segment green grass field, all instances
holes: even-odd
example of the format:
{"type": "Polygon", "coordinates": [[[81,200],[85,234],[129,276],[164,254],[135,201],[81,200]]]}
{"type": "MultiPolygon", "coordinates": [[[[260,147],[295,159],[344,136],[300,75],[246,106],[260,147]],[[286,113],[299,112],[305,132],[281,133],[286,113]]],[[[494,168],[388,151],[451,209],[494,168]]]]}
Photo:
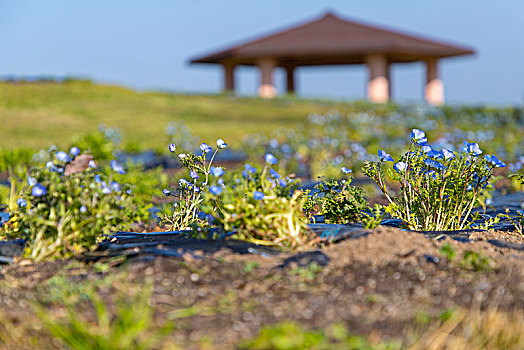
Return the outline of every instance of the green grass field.
{"type": "MultiPolygon", "coordinates": [[[[69,81],[64,83],[0,83],[0,148],[38,148],[47,147],[52,144],[59,146],[69,145],[73,135],[81,135],[97,129],[101,123],[111,126],[116,126],[124,132],[125,140],[133,142],[141,146],[156,149],[165,147],[167,140],[165,130],[169,122],[183,121],[204,141],[211,142],[220,137],[228,140],[232,145],[240,141],[243,135],[258,132],[268,132],[277,127],[289,127],[303,122],[310,113],[324,113],[335,110],[343,114],[357,110],[361,111],[371,105],[364,102],[354,102],[350,103],[327,101],[314,101],[288,97],[271,100],[220,95],[186,95],[155,92],[138,92],[121,87],[100,85],[85,81],[69,81]]],[[[390,108],[385,106],[378,109],[390,108]]]]}

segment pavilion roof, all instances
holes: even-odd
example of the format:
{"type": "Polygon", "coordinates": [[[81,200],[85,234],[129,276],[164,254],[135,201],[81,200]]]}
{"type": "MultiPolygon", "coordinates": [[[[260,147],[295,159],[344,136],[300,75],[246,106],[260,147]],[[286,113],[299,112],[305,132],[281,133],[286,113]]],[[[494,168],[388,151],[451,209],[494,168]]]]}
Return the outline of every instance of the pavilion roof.
{"type": "Polygon", "coordinates": [[[338,17],[330,12],[320,18],[237,45],[199,57],[192,59],[190,63],[223,63],[227,61],[242,65],[255,65],[259,58],[275,58],[278,66],[293,65],[301,66],[314,65],[350,64],[361,64],[366,62],[366,56],[370,54],[385,54],[389,62],[394,63],[411,62],[433,58],[442,58],[463,55],[474,54],[474,49],[437,40],[429,39],[414,35],[348,20],[338,17]]]}

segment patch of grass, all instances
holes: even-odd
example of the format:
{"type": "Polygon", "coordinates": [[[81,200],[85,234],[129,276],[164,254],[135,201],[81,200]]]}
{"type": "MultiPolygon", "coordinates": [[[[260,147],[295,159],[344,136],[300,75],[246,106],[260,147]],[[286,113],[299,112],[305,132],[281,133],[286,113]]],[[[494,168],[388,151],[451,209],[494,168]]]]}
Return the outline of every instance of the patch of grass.
{"type": "MultiPolygon", "coordinates": [[[[344,114],[365,107],[355,103],[304,100],[293,98],[281,98],[270,100],[255,98],[243,98],[224,95],[186,95],[155,92],[136,92],[122,87],[98,85],[87,81],[69,81],[60,84],[36,83],[23,83],[15,84],[0,82],[0,134],[1,146],[9,148],[21,147],[38,148],[46,148],[51,144],[63,147],[68,146],[72,136],[96,131],[99,125],[117,126],[124,134],[125,138],[147,148],[164,150],[169,141],[165,131],[170,122],[184,122],[205,142],[210,142],[225,134],[231,144],[239,144],[243,136],[249,133],[268,132],[279,127],[289,127],[302,122],[311,113],[326,113],[335,109],[344,114]]],[[[390,107],[380,106],[379,110],[385,110],[390,107]]]]}
{"type": "Polygon", "coordinates": [[[318,275],[322,272],[323,269],[324,268],[315,262],[313,262],[304,267],[299,266],[290,270],[290,274],[298,275],[299,276],[304,280],[308,281],[312,281],[315,280],[318,275]]]}
{"type": "Polygon", "coordinates": [[[277,350],[300,349],[345,349],[349,350],[366,349],[400,349],[400,345],[393,342],[372,344],[363,337],[349,334],[344,325],[336,323],[325,329],[313,330],[315,329],[306,329],[297,323],[291,321],[287,321],[275,325],[262,328],[258,336],[252,339],[243,341],[239,344],[239,349],[273,349],[277,350]]]}

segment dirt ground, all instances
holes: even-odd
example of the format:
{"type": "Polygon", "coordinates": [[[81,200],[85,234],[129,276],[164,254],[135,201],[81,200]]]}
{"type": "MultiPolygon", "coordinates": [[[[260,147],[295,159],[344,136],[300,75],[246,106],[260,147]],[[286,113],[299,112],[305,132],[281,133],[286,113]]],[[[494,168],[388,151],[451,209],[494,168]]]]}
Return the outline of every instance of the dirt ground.
{"type": "MultiPolygon", "coordinates": [[[[125,259],[112,258],[94,263],[63,261],[35,264],[23,261],[0,269],[0,346],[5,349],[42,348],[61,347],[60,343],[51,337],[35,314],[35,304],[44,305],[46,312],[62,317],[65,311],[61,297],[53,297],[59,280],[65,280],[68,288],[85,284],[96,285],[102,296],[109,304],[117,291],[125,285],[140,286],[150,279],[154,285],[151,303],[155,312],[155,324],[174,323],[174,328],[167,338],[167,343],[186,349],[214,348],[219,349],[234,349],[240,340],[255,336],[262,326],[292,320],[308,328],[322,328],[337,322],[344,324],[349,331],[375,340],[405,339],[407,333],[419,326],[421,315],[430,319],[451,308],[480,309],[494,308],[506,312],[522,311],[524,304],[524,238],[516,233],[500,232],[475,233],[473,242],[461,242],[448,238],[433,239],[417,233],[381,226],[366,236],[348,240],[320,249],[301,252],[270,254],[238,254],[226,248],[209,253],[201,251],[170,258],[139,255],[125,259]],[[462,258],[467,251],[480,253],[474,256],[488,258],[477,264],[462,258]],[[504,239],[513,242],[513,248],[498,247],[491,243],[493,239],[504,239]],[[456,252],[454,259],[449,261],[441,250],[443,246],[456,252]]],[[[87,309],[80,308],[82,316],[93,321],[94,315],[87,309]]]]}

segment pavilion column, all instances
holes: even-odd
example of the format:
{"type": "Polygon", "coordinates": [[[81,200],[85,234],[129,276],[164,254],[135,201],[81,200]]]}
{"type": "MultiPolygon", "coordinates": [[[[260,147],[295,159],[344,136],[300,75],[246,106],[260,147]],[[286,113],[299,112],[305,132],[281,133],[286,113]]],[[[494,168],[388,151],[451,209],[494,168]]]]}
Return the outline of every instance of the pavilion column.
{"type": "Polygon", "coordinates": [[[256,63],[259,68],[260,72],[260,85],[258,89],[258,93],[260,97],[265,98],[272,98],[276,96],[277,92],[275,87],[273,83],[273,71],[276,66],[276,60],[269,58],[263,58],[256,63]]]}
{"type": "Polygon", "coordinates": [[[436,58],[426,59],[426,80],[425,89],[424,93],[426,102],[431,105],[440,105],[444,104],[444,86],[442,81],[439,77],[438,66],[438,61],[436,58]]]}
{"type": "Polygon", "coordinates": [[[294,74],[295,70],[295,66],[289,65],[285,67],[286,73],[286,90],[288,94],[293,94],[295,91],[295,79],[294,74]]]}
{"type": "Polygon", "coordinates": [[[234,73],[235,65],[229,62],[228,62],[221,64],[223,65],[224,73],[224,85],[223,90],[227,92],[234,92],[235,88],[235,84],[234,73]]]}
{"type": "Polygon", "coordinates": [[[379,54],[368,55],[366,61],[369,72],[369,80],[367,86],[367,94],[369,101],[377,103],[386,103],[389,99],[389,81],[388,77],[389,75],[387,59],[385,55],[379,54]]]}

